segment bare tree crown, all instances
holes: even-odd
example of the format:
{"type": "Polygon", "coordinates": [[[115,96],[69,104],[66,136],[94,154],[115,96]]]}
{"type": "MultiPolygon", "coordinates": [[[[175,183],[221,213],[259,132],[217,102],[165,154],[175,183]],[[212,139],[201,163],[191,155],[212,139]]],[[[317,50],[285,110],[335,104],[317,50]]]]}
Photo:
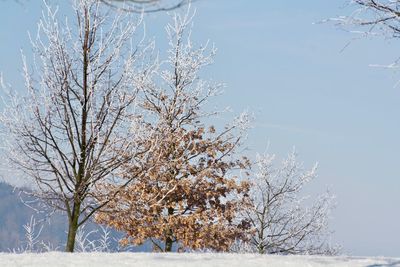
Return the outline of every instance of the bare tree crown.
{"type": "Polygon", "coordinates": [[[329,246],[329,231],[327,225],[332,204],[332,197],[328,192],[320,196],[308,207],[304,204],[306,199],[302,192],[303,187],[316,177],[316,164],[311,170],[304,170],[302,163],[298,162],[296,158],[296,153],[294,150],[282,163],[280,167],[274,167],[274,155],[258,155],[257,160],[257,164],[258,170],[254,175],[252,180],[253,184],[249,193],[251,197],[252,208],[245,210],[245,217],[248,218],[255,230],[251,238],[251,243],[254,249],[260,253],[275,254],[332,254],[337,251],[329,246]]]}
{"type": "MultiPolygon", "coordinates": [[[[4,139],[4,151],[9,159],[9,167],[19,170],[36,184],[30,188],[33,195],[45,201],[49,206],[66,212],[69,219],[70,227],[77,228],[88,220],[94,212],[106,204],[93,201],[93,190],[98,182],[114,178],[121,165],[145,150],[136,142],[140,129],[134,109],[138,88],[134,86],[136,77],[145,75],[146,62],[143,57],[143,51],[150,48],[132,39],[140,24],[141,19],[134,19],[127,13],[112,13],[103,9],[98,0],[76,0],[73,7],[76,15],[74,23],[64,22],[58,19],[57,10],[46,5],[43,16],[39,23],[37,35],[31,38],[34,52],[34,68],[32,73],[24,57],[25,93],[18,95],[12,90],[7,91],[3,103],[4,107],[0,116],[2,135],[4,139]]],[[[127,183],[118,183],[118,179],[112,179],[113,183],[123,186],[127,183]]],[[[77,229],[70,229],[71,239],[77,229]]],[[[73,245],[67,249],[73,250],[73,245]]]]}
{"type": "Polygon", "coordinates": [[[352,9],[351,13],[348,15],[330,19],[327,21],[334,21],[337,25],[350,30],[355,33],[365,35],[383,35],[387,37],[392,37],[396,38],[400,37],[400,1],[396,0],[393,1],[389,0],[354,0],[349,3],[349,9],[352,9]]]}
{"type": "Polygon", "coordinates": [[[162,11],[171,11],[179,8],[193,1],[194,0],[101,0],[101,2],[110,7],[129,12],[140,13],[144,12],[145,13],[150,13],[162,11]]]}

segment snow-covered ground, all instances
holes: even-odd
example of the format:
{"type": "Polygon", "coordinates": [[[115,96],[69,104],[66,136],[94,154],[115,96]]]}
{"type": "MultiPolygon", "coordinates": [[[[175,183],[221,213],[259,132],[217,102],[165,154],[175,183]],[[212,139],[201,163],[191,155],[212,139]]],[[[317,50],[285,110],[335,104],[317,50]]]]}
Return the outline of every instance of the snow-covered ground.
{"type": "Polygon", "coordinates": [[[329,266],[342,267],[346,266],[379,267],[389,267],[400,266],[400,258],[377,258],[355,257],[327,257],[305,256],[268,256],[252,255],[230,254],[163,254],[141,253],[116,253],[112,254],[102,253],[80,253],[70,254],[58,252],[50,252],[52,253],[34,254],[0,254],[0,267],[20,267],[24,266],[45,267],[126,267],[180,267],[184,266],[193,267],[256,267],[260,266],[273,267],[280,267],[291,266],[300,267],[329,266]]]}

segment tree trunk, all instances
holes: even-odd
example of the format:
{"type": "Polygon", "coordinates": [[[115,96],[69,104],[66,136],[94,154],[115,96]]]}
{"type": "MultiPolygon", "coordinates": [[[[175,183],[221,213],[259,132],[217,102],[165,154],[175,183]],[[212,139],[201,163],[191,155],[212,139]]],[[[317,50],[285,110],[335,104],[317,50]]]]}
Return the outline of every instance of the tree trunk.
{"type": "MultiPolygon", "coordinates": [[[[173,240],[173,233],[171,229],[168,229],[166,234],[165,245],[164,251],[167,252],[171,252],[172,250],[172,246],[174,241],[173,240]]],[[[168,209],[168,216],[173,215],[174,211],[174,208],[170,207],[168,209]]]]}
{"type": "Polygon", "coordinates": [[[259,246],[258,244],[258,253],[261,254],[265,254],[265,249],[264,245],[260,244],[259,246]]]}
{"type": "Polygon", "coordinates": [[[168,235],[165,242],[165,252],[171,252],[172,250],[173,241],[170,235],[168,235]]]}
{"type": "Polygon", "coordinates": [[[80,203],[74,203],[74,205],[72,215],[70,219],[69,220],[68,234],[66,247],[65,251],[68,252],[74,252],[75,243],[76,235],[78,229],[78,225],[80,213],[80,203]]]}

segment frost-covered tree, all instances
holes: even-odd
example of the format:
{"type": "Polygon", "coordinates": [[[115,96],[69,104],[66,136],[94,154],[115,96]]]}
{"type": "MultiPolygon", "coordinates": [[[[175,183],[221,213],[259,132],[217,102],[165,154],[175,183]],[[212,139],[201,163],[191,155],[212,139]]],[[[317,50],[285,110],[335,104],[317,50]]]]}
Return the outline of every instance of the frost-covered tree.
{"type": "MultiPolygon", "coordinates": [[[[141,106],[151,132],[146,138],[147,142],[154,142],[156,146],[151,155],[146,155],[146,162],[150,168],[131,183],[96,216],[96,221],[108,225],[126,233],[126,238],[122,240],[123,244],[141,244],[147,240],[152,240],[155,250],[167,252],[172,251],[175,243],[179,251],[190,249],[203,249],[207,248],[219,251],[227,251],[234,240],[243,238],[250,225],[244,220],[239,220],[237,216],[240,209],[246,206],[248,183],[238,181],[239,170],[248,168],[250,161],[236,154],[241,142],[245,125],[249,118],[244,114],[220,131],[208,123],[215,113],[204,112],[204,104],[219,91],[220,85],[215,85],[200,78],[200,70],[212,62],[215,50],[209,52],[206,45],[195,50],[189,38],[191,18],[187,15],[174,15],[173,22],[166,27],[170,43],[169,58],[158,68],[153,71],[153,79],[143,82],[141,106]]],[[[125,164],[125,179],[131,179],[138,167],[134,164],[125,164]]],[[[104,184],[103,191],[114,190],[114,184],[104,184]]]]}
{"type": "MultiPolygon", "coordinates": [[[[181,7],[196,0],[99,0],[104,4],[110,7],[115,8],[126,11],[132,12],[139,13],[143,12],[148,13],[163,11],[170,11],[181,7]]],[[[20,1],[16,0],[14,1],[20,1]]]]}
{"type": "Polygon", "coordinates": [[[134,109],[138,89],[133,81],[138,76],[144,77],[145,64],[139,47],[135,48],[132,39],[141,19],[133,20],[129,14],[104,12],[99,0],[74,0],[73,7],[76,15],[74,23],[59,21],[56,9],[46,6],[38,26],[38,34],[31,38],[34,52],[33,71],[29,71],[28,64],[24,59],[25,89],[22,93],[7,87],[3,98],[2,111],[0,115],[2,146],[3,151],[9,160],[6,167],[11,168],[15,177],[15,171],[21,171],[21,177],[30,178],[28,193],[38,198],[50,207],[65,212],[68,219],[68,232],[66,251],[73,252],[77,231],[97,210],[106,205],[119,190],[128,183],[129,179],[121,180],[117,178],[120,167],[148,149],[137,142],[140,129],[134,109]],[[102,201],[95,200],[93,192],[97,184],[106,180],[116,185],[102,201]]]}
{"type": "Polygon", "coordinates": [[[245,216],[250,222],[255,231],[251,238],[250,242],[254,249],[260,253],[273,254],[331,254],[335,251],[329,247],[327,238],[329,237],[328,224],[329,214],[332,207],[332,197],[328,192],[311,201],[302,192],[303,188],[316,177],[316,166],[309,170],[305,170],[302,163],[299,163],[296,158],[296,153],[294,150],[282,163],[280,167],[274,167],[274,155],[257,155],[257,165],[258,169],[252,179],[252,186],[249,194],[251,199],[252,207],[244,211],[245,216]],[[307,206],[305,202],[309,202],[307,206]]]}
{"type": "Polygon", "coordinates": [[[363,28],[366,30],[361,32],[368,33],[376,32],[378,31],[386,33],[394,37],[400,37],[400,0],[354,0],[350,2],[355,8],[351,15],[347,16],[343,16],[334,20],[343,25],[349,25],[365,27],[363,28]]]}
{"type": "Polygon", "coordinates": [[[400,38],[400,0],[351,0],[348,8],[353,10],[349,15],[341,16],[336,18],[328,19],[328,21],[335,22],[337,25],[346,29],[351,29],[353,33],[360,34],[365,36],[376,35],[382,35],[386,37],[400,38]]]}
{"type": "Polygon", "coordinates": [[[143,12],[149,13],[163,11],[170,11],[181,7],[194,0],[100,0],[105,4],[111,7],[130,12],[134,12],[138,13],[143,12]]]}

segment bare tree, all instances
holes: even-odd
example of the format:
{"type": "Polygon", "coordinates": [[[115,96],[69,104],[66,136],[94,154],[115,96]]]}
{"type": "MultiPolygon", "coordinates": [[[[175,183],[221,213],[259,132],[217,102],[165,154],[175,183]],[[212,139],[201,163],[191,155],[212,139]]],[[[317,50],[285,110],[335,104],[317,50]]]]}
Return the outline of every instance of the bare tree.
{"type": "Polygon", "coordinates": [[[316,177],[316,165],[310,170],[304,170],[302,164],[296,161],[296,153],[293,151],[282,163],[281,167],[277,168],[273,167],[274,155],[258,155],[257,159],[258,171],[254,176],[253,183],[249,194],[252,202],[252,208],[245,211],[245,216],[251,223],[255,230],[254,234],[251,238],[251,243],[255,249],[260,253],[275,254],[332,254],[334,251],[326,243],[329,232],[327,228],[332,197],[328,193],[320,196],[314,201],[310,207],[304,206],[308,199],[300,193],[305,185],[316,177]]]}
{"type": "Polygon", "coordinates": [[[76,15],[75,22],[71,28],[67,20],[65,24],[57,19],[57,11],[47,5],[39,24],[37,37],[31,38],[35,55],[32,75],[24,59],[24,72],[26,91],[21,95],[9,88],[3,101],[3,108],[0,118],[4,152],[9,160],[9,167],[19,171],[34,181],[35,185],[31,185],[29,192],[52,208],[66,212],[68,219],[68,233],[66,251],[73,252],[77,230],[99,209],[108,203],[129,180],[118,179],[118,171],[121,165],[135,158],[135,156],[148,150],[136,141],[141,129],[134,111],[137,92],[132,79],[145,76],[145,62],[140,47],[135,47],[132,38],[140,23],[140,19],[132,20],[129,14],[104,12],[98,0],[75,0],[73,7],[76,15]],[[114,190],[100,202],[95,200],[92,193],[98,183],[106,180],[116,185],[114,190]]]}
{"type": "Polygon", "coordinates": [[[354,7],[354,9],[349,16],[342,16],[337,18],[329,19],[331,21],[337,22],[337,25],[347,28],[359,28],[354,32],[369,35],[383,34],[387,37],[392,37],[396,38],[400,37],[400,0],[354,0],[350,2],[350,7],[354,7]]]}
{"type": "Polygon", "coordinates": [[[142,13],[140,12],[150,13],[162,11],[170,11],[181,7],[193,1],[194,0],[100,0],[105,4],[110,7],[115,8],[126,11],[131,12],[142,13]]]}
{"type": "MultiPolygon", "coordinates": [[[[151,13],[163,11],[170,11],[181,7],[196,0],[99,0],[104,4],[112,8],[113,8],[130,12],[139,13],[151,13]]],[[[19,2],[22,0],[13,0],[19,2]]]]}

